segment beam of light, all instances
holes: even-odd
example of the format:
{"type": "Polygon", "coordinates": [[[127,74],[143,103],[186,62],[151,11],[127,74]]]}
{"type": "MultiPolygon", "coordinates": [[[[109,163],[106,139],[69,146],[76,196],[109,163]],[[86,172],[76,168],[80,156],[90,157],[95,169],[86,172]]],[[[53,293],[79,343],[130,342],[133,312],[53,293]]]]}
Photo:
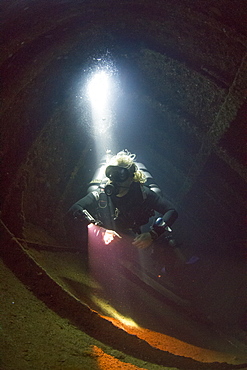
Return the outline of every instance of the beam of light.
{"type": "Polygon", "coordinates": [[[114,318],[119,321],[123,324],[127,326],[132,327],[138,328],[139,327],[137,323],[135,323],[135,321],[128,317],[126,317],[121,314],[114,308],[108,303],[104,300],[93,295],[92,297],[91,295],[91,300],[106,314],[113,318],[114,318]]]}
{"type": "Polygon", "coordinates": [[[90,81],[89,81],[87,89],[89,98],[92,105],[94,109],[101,111],[105,109],[107,105],[110,95],[110,91],[111,85],[110,76],[106,71],[102,70],[93,75],[90,81]]]}
{"type": "Polygon", "coordinates": [[[113,83],[111,74],[105,70],[101,70],[94,73],[88,83],[87,88],[87,95],[89,99],[91,107],[92,125],[93,130],[96,144],[97,147],[103,147],[105,151],[105,149],[110,146],[112,141],[111,130],[113,125],[112,102],[112,97],[113,83]]]}
{"type": "Polygon", "coordinates": [[[114,306],[116,304],[120,301],[129,306],[129,295],[125,293],[124,287],[126,283],[124,277],[119,272],[119,261],[121,260],[123,247],[125,247],[125,240],[116,234],[117,239],[121,238],[121,244],[123,241],[124,245],[118,245],[119,240],[118,239],[114,245],[114,241],[106,245],[103,239],[102,230],[107,230],[100,227],[92,225],[88,228],[88,244],[89,266],[89,272],[92,279],[99,283],[106,292],[110,289],[109,293],[115,303],[111,305],[98,297],[97,297],[92,293],[91,299],[101,310],[104,314],[119,321],[123,325],[132,326],[136,326],[136,323],[129,317],[121,315],[114,306]]]}
{"type": "Polygon", "coordinates": [[[119,86],[117,78],[117,70],[110,58],[109,53],[102,58],[93,59],[97,62],[89,71],[88,79],[85,88],[85,96],[90,107],[91,113],[90,131],[95,141],[95,147],[99,160],[106,151],[108,149],[115,151],[113,132],[115,122],[114,115],[114,102],[115,102],[119,92],[119,86]]]}

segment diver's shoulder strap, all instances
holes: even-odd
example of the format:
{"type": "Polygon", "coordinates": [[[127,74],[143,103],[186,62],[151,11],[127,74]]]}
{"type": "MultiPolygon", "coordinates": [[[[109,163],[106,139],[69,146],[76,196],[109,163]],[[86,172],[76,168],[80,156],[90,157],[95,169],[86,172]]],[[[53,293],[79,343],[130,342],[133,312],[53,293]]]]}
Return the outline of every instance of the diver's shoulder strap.
{"type": "Polygon", "coordinates": [[[147,194],[145,190],[145,188],[149,188],[148,187],[142,184],[140,184],[140,188],[142,193],[143,202],[147,197],[147,194]]]}
{"type": "Polygon", "coordinates": [[[104,190],[105,186],[107,181],[106,180],[102,180],[98,185],[98,186],[95,190],[91,191],[91,192],[95,198],[97,202],[99,200],[100,196],[100,194],[105,193],[104,190]]]}
{"type": "Polygon", "coordinates": [[[95,199],[97,203],[97,207],[96,211],[98,219],[101,221],[105,228],[112,229],[114,229],[114,225],[115,219],[114,221],[115,215],[115,208],[110,197],[106,195],[105,191],[104,190],[104,186],[99,186],[97,189],[91,192],[95,199]]]}
{"type": "Polygon", "coordinates": [[[92,194],[95,198],[97,202],[99,199],[99,191],[92,191],[92,194]]]}
{"type": "Polygon", "coordinates": [[[99,208],[105,208],[110,205],[111,205],[111,200],[106,194],[104,190],[104,183],[103,186],[99,186],[96,190],[92,191],[92,193],[97,203],[99,208]]]}

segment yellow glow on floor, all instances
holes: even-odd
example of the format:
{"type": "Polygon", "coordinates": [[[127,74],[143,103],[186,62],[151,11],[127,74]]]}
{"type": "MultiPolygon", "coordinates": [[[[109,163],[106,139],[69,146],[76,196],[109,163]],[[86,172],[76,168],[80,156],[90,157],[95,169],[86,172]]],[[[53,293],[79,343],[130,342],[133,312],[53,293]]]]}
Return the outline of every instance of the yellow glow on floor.
{"type": "Polygon", "coordinates": [[[135,335],[139,338],[145,341],[153,347],[161,350],[169,352],[175,355],[191,358],[198,361],[207,363],[210,362],[225,362],[233,364],[237,363],[236,360],[236,356],[229,354],[198,347],[179,340],[164,334],[156,332],[143,328],[137,326],[133,327],[125,325],[124,323],[110,317],[104,317],[110,321],[116,326],[124,330],[130,334],[135,335]]]}
{"type": "Polygon", "coordinates": [[[111,317],[112,317],[125,326],[123,327],[133,327],[138,328],[138,326],[135,322],[135,321],[128,317],[126,317],[122,315],[104,300],[92,295],[90,298],[101,310],[103,312],[111,317]]]}
{"type": "Polygon", "coordinates": [[[143,368],[141,368],[134,365],[123,362],[110,355],[107,354],[101,349],[96,346],[91,347],[93,351],[93,355],[97,356],[97,361],[99,368],[99,370],[120,370],[118,369],[125,370],[146,370],[143,368]]]}
{"type": "Polygon", "coordinates": [[[95,296],[91,296],[91,300],[106,314],[111,316],[112,317],[117,320],[125,326],[123,327],[136,327],[137,329],[138,325],[130,318],[126,317],[122,315],[115,309],[105,301],[95,296]]]}

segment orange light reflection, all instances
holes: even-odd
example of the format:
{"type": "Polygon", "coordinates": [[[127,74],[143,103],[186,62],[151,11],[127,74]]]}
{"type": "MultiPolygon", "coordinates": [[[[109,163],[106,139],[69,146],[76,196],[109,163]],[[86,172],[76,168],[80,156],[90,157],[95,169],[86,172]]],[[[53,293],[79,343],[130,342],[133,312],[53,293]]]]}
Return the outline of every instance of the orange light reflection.
{"type": "Polygon", "coordinates": [[[112,322],[116,326],[124,330],[130,334],[134,335],[141,339],[145,341],[153,347],[159,349],[163,351],[167,351],[175,355],[191,358],[198,361],[207,363],[210,362],[226,362],[234,364],[235,362],[235,355],[224,353],[195,346],[164,334],[156,332],[143,328],[137,327],[133,327],[126,325],[118,320],[110,317],[103,317],[112,322]]]}
{"type": "Polygon", "coordinates": [[[96,346],[92,346],[93,353],[97,358],[97,362],[100,370],[110,370],[108,369],[115,370],[120,370],[118,369],[125,370],[146,370],[143,368],[141,368],[134,365],[123,362],[110,355],[107,354],[101,349],[96,346]]]}

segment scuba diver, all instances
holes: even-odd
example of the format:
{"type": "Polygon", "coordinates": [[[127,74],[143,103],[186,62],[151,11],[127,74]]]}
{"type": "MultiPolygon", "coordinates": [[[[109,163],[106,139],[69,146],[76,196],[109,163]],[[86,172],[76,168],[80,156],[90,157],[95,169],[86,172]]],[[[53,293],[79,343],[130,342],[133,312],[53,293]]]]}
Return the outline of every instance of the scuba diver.
{"type": "Polygon", "coordinates": [[[153,185],[151,176],[146,170],[146,174],[135,160],[136,155],[131,153],[124,149],[115,155],[108,155],[108,159],[100,169],[101,173],[103,172],[103,177],[92,181],[87,195],[75,203],[69,210],[67,214],[67,228],[69,235],[69,239],[72,240],[74,246],[87,246],[87,226],[91,223],[101,226],[106,230],[110,240],[119,239],[126,235],[132,236],[132,245],[140,249],[148,248],[168,230],[176,220],[178,216],[177,212],[172,204],[161,196],[161,191],[157,186],[153,185]],[[151,227],[145,231],[143,228],[156,214],[160,214],[154,221],[151,227]]]}

